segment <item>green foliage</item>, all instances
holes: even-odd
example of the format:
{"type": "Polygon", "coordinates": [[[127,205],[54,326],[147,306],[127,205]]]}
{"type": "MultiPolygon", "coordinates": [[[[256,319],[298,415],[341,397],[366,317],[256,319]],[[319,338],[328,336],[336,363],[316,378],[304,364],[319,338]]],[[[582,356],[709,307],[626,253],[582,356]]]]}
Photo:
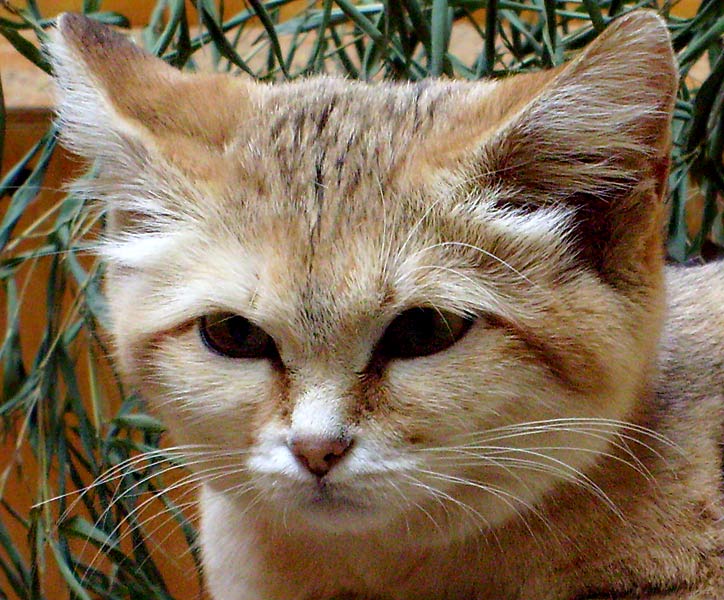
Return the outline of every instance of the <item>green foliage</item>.
{"type": "MultiPolygon", "coordinates": [[[[27,218],[41,190],[57,141],[52,127],[21,160],[0,177],[0,281],[4,290],[6,328],[0,351],[3,373],[0,414],[8,435],[0,464],[0,598],[59,599],[57,590],[44,589],[42,575],[52,564],[66,582],[68,598],[171,599],[167,580],[152,549],[159,541],[154,531],[167,519],[181,532],[195,561],[194,527],[182,511],[188,494],[170,494],[168,474],[183,464],[180,454],[172,449],[161,449],[163,429],[135,395],[126,393],[113,371],[102,332],[105,315],[99,280],[102,268],[89,259],[99,217],[71,193],[40,210],[40,216],[27,218]],[[42,319],[40,340],[31,347],[19,320],[29,304],[42,319]],[[28,510],[6,494],[8,480],[24,477],[35,505],[28,510]],[[155,504],[164,511],[160,521],[144,518],[145,509],[155,504]],[[29,281],[46,290],[44,297],[29,297],[29,281]]],[[[471,79],[549,67],[562,63],[591,41],[615,16],[640,7],[656,9],[667,18],[683,76],[675,115],[670,190],[669,254],[681,262],[724,247],[724,226],[717,200],[724,187],[722,156],[724,141],[724,2],[703,0],[695,16],[686,19],[672,15],[672,3],[649,0],[391,0],[384,2],[325,0],[300,7],[289,17],[291,0],[248,0],[249,8],[231,16],[212,0],[197,0],[191,12],[183,0],[157,0],[140,37],[147,49],[182,69],[212,68],[274,81],[330,71],[361,79],[416,79],[440,75],[471,79]],[[700,230],[691,232],[686,227],[687,203],[695,180],[704,198],[700,230]],[[698,60],[710,65],[709,77],[698,87],[688,75],[698,60]],[[476,42],[456,45],[456,33],[464,27],[476,42]]],[[[37,44],[53,22],[51,15],[42,15],[32,0],[0,17],[0,34],[41,70],[50,69],[37,44]]],[[[99,20],[122,27],[129,25],[124,15],[100,11],[101,1],[79,0],[78,9],[99,20]]],[[[8,113],[0,101],[0,158],[8,113]]]]}

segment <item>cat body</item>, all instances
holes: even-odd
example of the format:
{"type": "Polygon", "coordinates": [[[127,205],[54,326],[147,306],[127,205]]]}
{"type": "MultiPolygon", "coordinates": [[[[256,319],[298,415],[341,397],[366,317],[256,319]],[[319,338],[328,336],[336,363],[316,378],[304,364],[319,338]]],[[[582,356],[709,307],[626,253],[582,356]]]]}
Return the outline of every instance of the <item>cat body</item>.
{"type": "Polygon", "coordinates": [[[723,264],[671,271],[666,295],[662,242],[670,124],[677,74],[665,26],[649,12],[619,18],[576,60],[555,70],[490,82],[427,81],[414,84],[365,84],[324,77],[271,86],[222,76],[181,74],[88,18],[62,16],[50,52],[60,89],[59,116],[67,145],[97,162],[99,177],[85,184],[87,195],[104,199],[109,211],[107,286],[120,367],[166,421],[201,485],[201,546],[209,589],[216,600],[445,599],[718,598],[724,590],[720,453],[724,372],[723,264]]]}

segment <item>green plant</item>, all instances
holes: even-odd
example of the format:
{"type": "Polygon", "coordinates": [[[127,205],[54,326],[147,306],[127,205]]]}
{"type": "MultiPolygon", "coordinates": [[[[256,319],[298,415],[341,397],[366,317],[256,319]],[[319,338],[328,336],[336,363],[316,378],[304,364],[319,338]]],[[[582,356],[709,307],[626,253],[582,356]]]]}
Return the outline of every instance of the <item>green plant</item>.
{"type": "MultiPolygon", "coordinates": [[[[195,559],[194,526],[183,510],[190,497],[184,481],[168,479],[184,462],[173,448],[163,448],[163,427],[116,378],[102,332],[106,314],[99,281],[103,269],[89,257],[103,218],[72,193],[57,198],[34,219],[27,214],[41,191],[56,146],[55,131],[52,125],[26,156],[1,176],[0,275],[4,290],[6,328],[0,352],[3,373],[0,415],[5,425],[7,451],[0,466],[0,584],[0,598],[58,598],[57,590],[44,589],[43,570],[53,564],[65,581],[69,598],[170,599],[172,595],[153,547],[164,543],[155,533],[161,523],[172,521],[195,559]],[[41,340],[31,348],[20,322],[24,302],[43,307],[41,340]],[[25,477],[35,506],[27,510],[6,494],[8,480],[25,477]],[[41,278],[45,298],[30,298],[27,286],[41,278]],[[154,519],[147,518],[149,507],[162,514],[154,519]],[[11,522],[23,535],[11,534],[11,522]]],[[[724,225],[717,199],[724,187],[723,147],[724,143],[724,2],[703,0],[694,17],[674,17],[675,2],[648,0],[393,0],[378,2],[339,0],[293,4],[297,12],[282,19],[293,0],[249,0],[249,9],[230,15],[211,0],[198,0],[191,10],[183,0],[159,0],[150,8],[148,25],[140,32],[143,45],[181,69],[209,68],[276,80],[332,71],[360,79],[419,79],[433,75],[474,79],[558,65],[590,42],[614,16],[638,8],[656,8],[668,21],[683,77],[675,115],[670,188],[669,254],[681,262],[724,247],[724,225]],[[687,202],[694,180],[704,197],[700,229],[689,232],[686,223],[687,202]],[[700,59],[709,65],[708,78],[699,86],[686,76],[700,59]],[[454,40],[463,27],[476,41],[462,46],[454,40]]],[[[34,41],[42,42],[53,19],[41,14],[33,0],[20,5],[5,4],[9,16],[0,18],[0,34],[40,69],[50,69],[34,41]]],[[[100,2],[85,0],[77,8],[100,20],[122,27],[129,25],[124,15],[100,11],[100,2]]],[[[0,103],[0,159],[7,115],[4,103],[0,103]]]]}

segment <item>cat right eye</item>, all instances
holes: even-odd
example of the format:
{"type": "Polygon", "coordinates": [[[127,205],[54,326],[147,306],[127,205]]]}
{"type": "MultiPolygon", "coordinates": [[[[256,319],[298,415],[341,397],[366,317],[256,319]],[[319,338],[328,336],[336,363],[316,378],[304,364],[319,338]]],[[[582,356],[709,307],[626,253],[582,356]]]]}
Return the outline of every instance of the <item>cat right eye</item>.
{"type": "Polygon", "coordinates": [[[264,330],[240,315],[229,313],[218,313],[202,317],[199,321],[199,330],[201,338],[206,347],[218,354],[231,358],[243,358],[254,359],[273,358],[276,354],[276,347],[274,341],[264,330]]]}
{"type": "Polygon", "coordinates": [[[472,324],[472,319],[449,312],[430,307],[416,307],[405,311],[398,315],[387,328],[377,346],[374,354],[387,359],[405,359],[426,356],[443,351],[457,342],[466,334],[472,324]]]}

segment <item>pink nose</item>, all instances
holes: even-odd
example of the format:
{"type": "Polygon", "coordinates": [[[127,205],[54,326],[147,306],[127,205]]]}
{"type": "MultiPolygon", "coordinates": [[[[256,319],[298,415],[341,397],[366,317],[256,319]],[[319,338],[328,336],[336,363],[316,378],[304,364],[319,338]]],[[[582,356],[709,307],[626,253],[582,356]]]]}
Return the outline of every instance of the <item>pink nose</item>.
{"type": "Polygon", "coordinates": [[[324,436],[312,435],[296,435],[289,440],[289,447],[294,455],[305,468],[320,479],[326,475],[342,458],[350,447],[352,442],[351,438],[346,436],[333,438],[324,436]]]}

